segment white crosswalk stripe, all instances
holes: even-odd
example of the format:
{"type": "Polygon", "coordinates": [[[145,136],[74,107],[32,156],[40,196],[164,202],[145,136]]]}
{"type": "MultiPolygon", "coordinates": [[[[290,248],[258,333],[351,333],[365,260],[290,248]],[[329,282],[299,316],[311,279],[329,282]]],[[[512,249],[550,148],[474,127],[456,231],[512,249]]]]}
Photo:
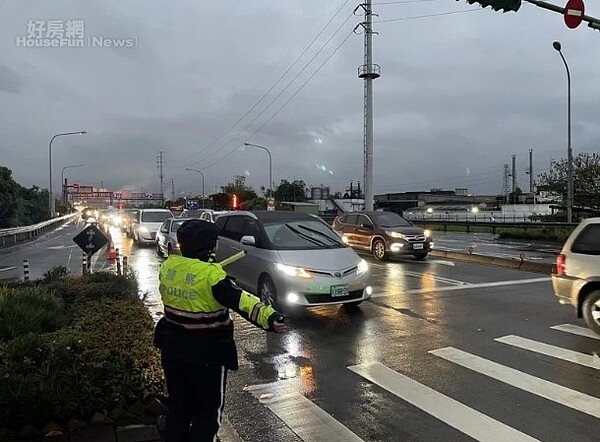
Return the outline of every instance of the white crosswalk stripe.
{"type": "Polygon", "coordinates": [[[430,353],[454,363],[523,390],[553,401],[565,406],[595,417],[600,418],[600,399],[588,395],[536,377],[523,372],[452,347],[448,347],[431,351],[430,353]]]}
{"type": "Polygon", "coordinates": [[[516,441],[535,441],[538,440],[518,431],[428,387],[417,382],[379,363],[378,362],[347,367],[352,371],[385,389],[402,399],[421,409],[451,426],[479,441],[493,442],[516,441]]]}
{"type": "Polygon", "coordinates": [[[594,339],[600,340],[600,335],[596,334],[589,329],[570,324],[563,324],[561,325],[554,326],[550,328],[552,329],[568,333],[586,337],[594,339]]]}
{"type": "Polygon", "coordinates": [[[581,365],[596,369],[600,369],[600,357],[585,354],[571,350],[543,343],[513,335],[495,339],[495,341],[503,343],[527,350],[542,354],[581,365]]]}
{"type": "Polygon", "coordinates": [[[365,442],[321,408],[298,392],[289,392],[286,381],[253,386],[245,388],[249,391],[277,416],[295,433],[305,442],[317,442],[321,441],[334,442],[365,442]]]}
{"type": "MultiPolygon", "coordinates": [[[[510,416],[502,416],[500,421],[376,361],[346,367],[361,378],[387,391],[399,399],[410,404],[474,440],[488,442],[534,442],[539,440],[526,433],[527,428],[516,429],[510,425],[510,416]]],[[[278,417],[302,440],[308,442],[326,441],[331,442],[364,442],[361,438],[352,432],[351,418],[345,421],[349,428],[299,392],[298,384],[291,380],[252,386],[245,388],[278,417]]],[[[600,419],[600,398],[580,392],[454,347],[446,347],[427,352],[437,357],[491,378],[490,382],[498,381],[584,414],[600,419]]],[[[587,354],[515,335],[508,335],[494,339],[494,345],[507,345],[515,351],[521,349],[596,370],[600,369],[600,356],[587,354]]],[[[590,335],[587,329],[564,323],[550,328],[581,336],[599,339],[594,335],[590,335]]],[[[372,424],[380,427],[386,417],[382,415],[382,420],[372,424]]],[[[478,394],[486,393],[478,390],[478,394]]]]}

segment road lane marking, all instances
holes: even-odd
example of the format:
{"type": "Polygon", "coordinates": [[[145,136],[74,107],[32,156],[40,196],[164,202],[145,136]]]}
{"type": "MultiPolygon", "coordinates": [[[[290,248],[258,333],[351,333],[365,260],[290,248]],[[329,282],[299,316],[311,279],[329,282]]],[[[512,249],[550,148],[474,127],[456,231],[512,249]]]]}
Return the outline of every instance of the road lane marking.
{"type": "Polygon", "coordinates": [[[301,439],[305,441],[352,442],[365,442],[329,414],[298,392],[290,392],[285,381],[246,387],[245,390],[253,394],[263,404],[277,416],[301,439]]]}
{"type": "Polygon", "coordinates": [[[515,335],[510,335],[495,339],[495,341],[548,356],[600,370],[600,357],[586,354],[574,351],[517,336],[515,335]]]}
{"type": "Polygon", "coordinates": [[[587,328],[581,327],[571,324],[561,324],[563,325],[558,325],[550,327],[552,329],[572,334],[586,337],[594,339],[600,340],[600,335],[596,334],[587,328]]]}
{"type": "MultiPolygon", "coordinates": [[[[421,294],[435,292],[440,292],[484,288],[508,286],[514,285],[538,283],[551,281],[551,277],[540,277],[542,278],[523,279],[519,280],[503,281],[484,283],[476,283],[457,286],[449,286],[437,287],[430,289],[414,289],[402,291],[401,294],[421,294]]],[[[372,298],[397,295],[397,293],[392,294],[384,293],[373,293],[372,298]]]]}
{"type": "Polygon", "coordinates": [[[5,268],[0,268],[0,272],[8,271],[13,270],[18,268],[16,267],[7,267],[5,268]]]}
{"type": "Polygon", "coordinates": [[[523,372],[477,356],[452,347],[447,347],[441,349],[429,351],[429,353],[512,386],[581,412],[600,418],[600,399],[536,377],[523,372]]]}
{"type": "Polygon", "coordinates": [[[447,278],[435,275],[430,273],[426,273],[410,271],[404,271],[403,273],[407,275],[407,276],[411,276],[423,279],[425,278],[434,280],[438,282],[442,282],[453,285],[463,286],[469,284],[468,282],[447,278]]]}
{"type": "Polygon", "coordinates": [[[347,367],[352,371],[418,408],[476,440],[490,442],[511,441],[536,441],[538,440],[521,432],[428,387],[377,362],[347,367]]]}

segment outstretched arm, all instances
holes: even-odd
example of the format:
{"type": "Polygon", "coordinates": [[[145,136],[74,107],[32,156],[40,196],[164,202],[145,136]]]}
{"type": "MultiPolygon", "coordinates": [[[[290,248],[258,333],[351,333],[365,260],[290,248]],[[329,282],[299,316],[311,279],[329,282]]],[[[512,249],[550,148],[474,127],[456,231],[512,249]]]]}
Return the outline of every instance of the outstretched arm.
{"type": "Polygon", "coordinates": [[[257,326],[266,330],[281,332],[285,330],[283,323],[283,316],[278,313],[274,308],[261,302],[259,298],[241,289],[229,278],[225,278],[212,287],[212,293],[216,300],[222,305],[235,311],[245,319],[257,326]]]}

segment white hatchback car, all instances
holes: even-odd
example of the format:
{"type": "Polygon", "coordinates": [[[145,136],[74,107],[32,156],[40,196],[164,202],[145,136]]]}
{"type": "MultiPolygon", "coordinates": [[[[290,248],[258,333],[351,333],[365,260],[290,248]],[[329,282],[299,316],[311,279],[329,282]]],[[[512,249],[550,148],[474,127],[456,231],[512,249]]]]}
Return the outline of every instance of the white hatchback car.
{"type": "Polygon", "coordinates": [[[576,308],[577,317],[583,317],[589,328],[600,335],[600,218],[590,218],[581,222],[571,234],[565,243],[557,260],[555,271],[552,276],[553,289],[561,304],[570,304],[576,308]]]}

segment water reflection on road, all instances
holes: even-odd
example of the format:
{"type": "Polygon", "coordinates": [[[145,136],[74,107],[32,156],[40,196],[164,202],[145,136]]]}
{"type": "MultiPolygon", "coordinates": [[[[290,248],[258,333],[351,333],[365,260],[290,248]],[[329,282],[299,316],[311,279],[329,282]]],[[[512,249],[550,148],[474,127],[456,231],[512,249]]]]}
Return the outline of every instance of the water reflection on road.
{"type": "Polygon", "coordinates": [[[146,246],[141,246],[134,244],[132,239],[129,238],[116,227],[111,227],[110,232],[115,248],[118,249],[120,254],[128,258],[128,265],[135,274],[138,283],[140,296],[149,310],[156,322],[163,315],[163,306],[158,289],[158,273],[163,260],[156,253],[155,249],[152,245],[146,246]]]}

